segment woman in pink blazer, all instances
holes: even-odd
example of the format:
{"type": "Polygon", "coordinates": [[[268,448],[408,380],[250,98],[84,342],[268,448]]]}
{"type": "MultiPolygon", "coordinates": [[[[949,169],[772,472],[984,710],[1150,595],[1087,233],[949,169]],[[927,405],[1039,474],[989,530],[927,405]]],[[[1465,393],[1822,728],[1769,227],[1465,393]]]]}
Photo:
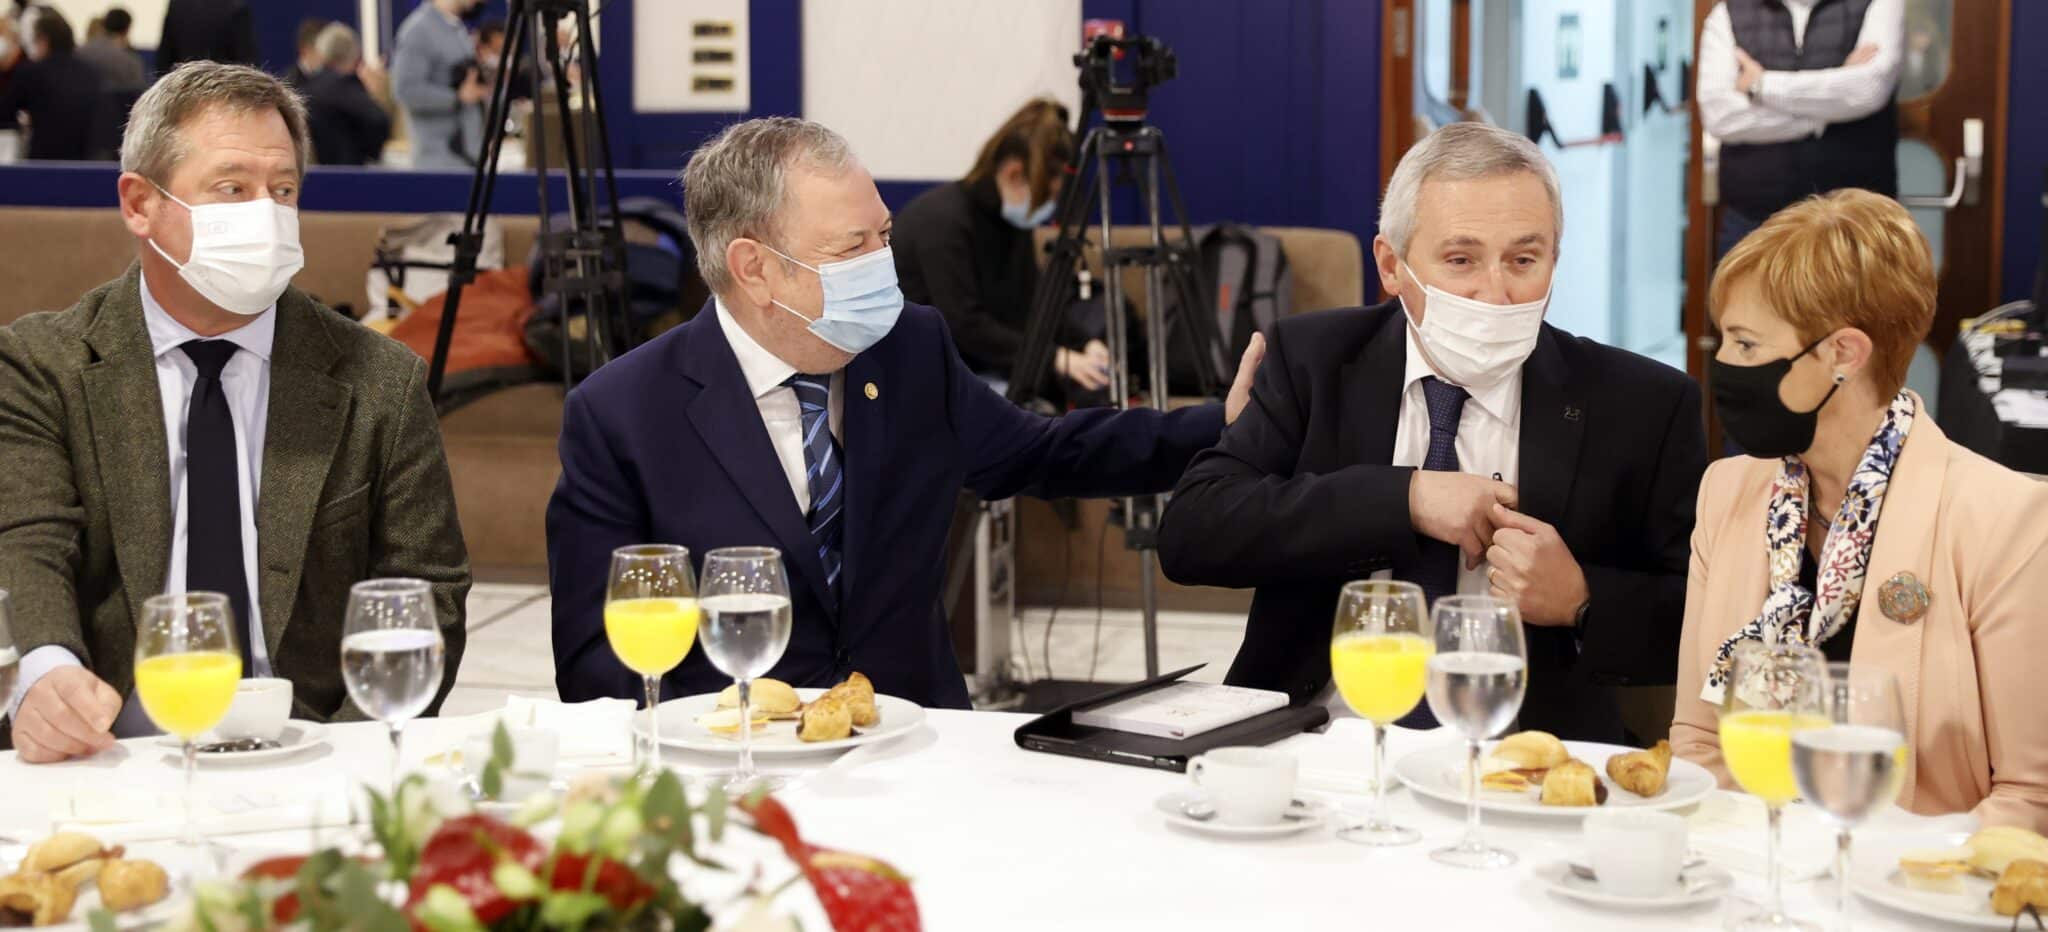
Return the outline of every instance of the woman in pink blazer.
{"type": "Polygon", "coordinates": [[[1890,199],[1854,189],[1806,200],[1775,215],[1722,259],[1711,288],[1710,308],[1723,336],[1710,373],[1716,407],[1731,438],[1756,456],[1731,457],[1711,465],[1700,487],[1671,738],[1677,755],[1706,766],[1732,787],[1719,751],[1716,706],[1728,651],[1742,638],[1797,640],[1840,660],[1890,670],[1900,682],[1915,765],[1907,774],[1899,804],[1922,814],[1974,811],[1985,824],[2014,824],[2048,832],[2048,675],[2048,486],[1990,462],[1945,438],[1916,394],[1903,390],[1906,366],[1931,325],[1937,285],[1929,248],[1906,211],[1890,199]]]}

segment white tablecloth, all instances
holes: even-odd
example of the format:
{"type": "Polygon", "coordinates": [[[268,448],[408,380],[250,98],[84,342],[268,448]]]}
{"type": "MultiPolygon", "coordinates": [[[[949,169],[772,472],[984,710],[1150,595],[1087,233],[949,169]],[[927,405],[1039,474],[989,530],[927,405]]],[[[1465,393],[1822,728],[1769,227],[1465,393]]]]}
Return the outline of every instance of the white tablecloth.
{"type": "MultiPolygon", "coordinates": [[[[1732,901],[1762,898],[1762,877],[1737,870],[1734,894],[1717,905],[1662,913],[1612,913],[1548,894],[1532,869],[1576,850],[1578,832],[1572,823],[1488,819],[1490,838],[1521,856],[1515,868],[1484,873],[1438,865],[1426,853],[1461,835],[1463,811],[1394,791],[1389,795],[1398,821],[1422,830],[1422,844],[1373,850],[1338,841],[1327,828],[1273,841],[1221,841],[1169,826],[1152,805],[1157,796],[1187,786],[1181,775],[1021,751],[1011,737],[1026,715],[934,710],[925,729],[849,758],[763,759],[764,768],[797,778],[782,794],[808,840],[880,856],[912,875],[927,928],[938,930],[1107,927],[1612,929],[1719,929],[1732,901]]],[[[50,766],[24,766],[11,752],[0,756],[0,836],[46,831],[54,804],[73,804],[82,795],[156,794],[173,801],[180,784],[176,758],[148,740],[135,740],[95,759],[50,766]]],[[[382,725],[334,726],[329,746],[270,766],[202,767],[197,785],[207,798],[257,804],[354,777],[382,787],[390,755],[382,725]]],[[[1366,750],[1357,728],[1299,736],[1280,745],[1302,755],[1304,769],[1356,768],[1362,794],[1325,797],[1362,810],[1366,750]]],[[[475,718],[417,722],[407,733],[410,766],[485,725],[475,718]]],[[[1830,881],[1788,884],[1788,901],[1797,915],[1826,918],[1830,881]]],[[[220,838],[231,847],[303,850],[312,834],[301,830],[220,838]]],[[[1860,902],[1854,904],[1858,929],[1926,929],[1924,922],[1860,902]]],[[[1443,733],[1395,733],[1388,756],[1453,740],[1443,733]]],[[[1925,831],[1935,824],[1894,810],[1867,832],[1925,831]]],[[[673,752],[669,761],[685,774],[715,770],[720,760],[673,752]]]]}

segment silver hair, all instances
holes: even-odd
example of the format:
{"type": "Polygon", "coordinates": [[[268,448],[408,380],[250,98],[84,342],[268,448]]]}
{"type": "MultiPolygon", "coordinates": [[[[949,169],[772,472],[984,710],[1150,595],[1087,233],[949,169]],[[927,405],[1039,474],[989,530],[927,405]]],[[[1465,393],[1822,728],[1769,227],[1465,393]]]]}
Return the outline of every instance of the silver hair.
{"type": "Polygon", "coordinates": [[[1401,158],[1391,178],[1381,205],[1379,229],[1404,260],[1415,228],[1417,206],[1423,184],[1431,180],[1466,180],[1522,172],[1535,173],[1544,183],[1552,208],[1556,234],[1561,242],[1564,218],[1560,186],[1554,167],[1531,140],[1507,130],[1476,122],[1456,122],[1443,127],[1416,143],[1401,158]]]}
{"type": "Polygon", "coordinates": [[[681,174],[688,232],[696,252],[699,273],[710,290],[717,294],[730,286],[733,278],[726,264],[726,249],[734,239],[753,238],[768,241],[779,240],[790,168],[801,167],[832,173],[842,172],[857,163],[845,138],[819,123],[788,117],[767,117],[731,125],[695,150],[681,174]]]}
{"type": "Polygon", "coordinates": [[[134,104],[124,131],[120,152],[121,167],[167,187],[173,170],[189,154],[190,146],[182,132],[184,125],[214,107],[226,107],[240,113],[276,109],[284,119],[296,153],[298,168],[302,176],[310,153],[307,114],[303,100],[278,79],[256,68],[201,60],[184,63],[155,82],[134,104]]]}
{"type": "Polygon", "coordinates": [[[348,67],[357,60],[360,52],[360,45],[355,32],[351,27],[341,23],[330,23],[316,35],[313,46],[323,65],[336,69],[348,67]]]}

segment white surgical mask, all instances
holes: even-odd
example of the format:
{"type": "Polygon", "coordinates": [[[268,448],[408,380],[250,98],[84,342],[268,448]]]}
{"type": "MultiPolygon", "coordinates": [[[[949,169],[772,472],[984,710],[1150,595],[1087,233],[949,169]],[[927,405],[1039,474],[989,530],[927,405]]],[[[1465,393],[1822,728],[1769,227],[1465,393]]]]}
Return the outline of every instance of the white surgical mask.
{"type": "Polygon", "coordinates": [[[1422,286],[1427,300],[1423,322],[1416,326],[1413,314],[1405,314],[1428,361],[1441,377],[1468,389],[1489,387],[1514,374],[1533,352],[1551,293],[1536,301],[1513,305],[1497,305],[1456,295],[1423,283],[1403,261],[1401,266],[1411,279],[1422,286]]]}
{"type": "Polygon", "coordinates": [[[232,203],[187,204],[157,186],[164,196],[186,208],[191,217],[192,241],[189,257],[182,265],[151,239],[149,245],[179,270],[180,277],[211,302],[231,312],[247,316],[259,315],[272,306],[305,263],[299,240],[299,218],[296,210],[267,197],[232,203]]]}

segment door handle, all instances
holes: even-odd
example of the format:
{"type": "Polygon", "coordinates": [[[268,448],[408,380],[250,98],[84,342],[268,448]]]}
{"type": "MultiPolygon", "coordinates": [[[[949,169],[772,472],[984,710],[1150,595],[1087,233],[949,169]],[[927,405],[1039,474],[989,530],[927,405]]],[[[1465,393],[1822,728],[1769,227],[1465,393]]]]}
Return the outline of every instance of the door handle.
{"type": "Polygon", "coordinates": [[[1953,179],[1950,191],[1944,195],[1909,195],[1898,198],[1905,207],[1951,210],[1961,206],[1976,206],[1981,198],[1981,178],[1983,158],[1983,121],[1977,117],[1964,120],[1963,129],[1964,154],[1954,160],[1953,179]]]}

